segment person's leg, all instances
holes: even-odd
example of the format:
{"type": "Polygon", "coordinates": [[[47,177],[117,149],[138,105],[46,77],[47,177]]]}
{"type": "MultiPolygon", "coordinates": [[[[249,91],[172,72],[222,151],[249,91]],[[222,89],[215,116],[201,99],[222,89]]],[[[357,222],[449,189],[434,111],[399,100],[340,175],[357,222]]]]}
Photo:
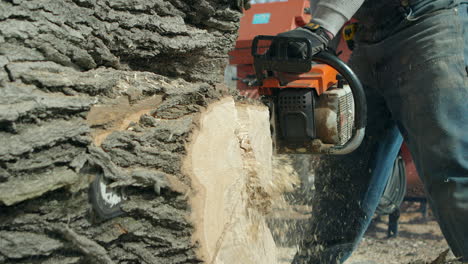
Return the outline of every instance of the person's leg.
{"type": "Polygon", "coordinates": [[[468,14],[467,5],[463,4],[457,8],[431,14],[411,23],[406,29],[391,37],[382,44],[382,48],[388,52],[386,66],[381,69],[382,73],[386,73],[387,83],[396,82],[399,89],[386,89],[382,91],[393,116],[400,125],[428,194],[428,199],[440,224],[443,233],[455,255],[468,261],[468,74],[466,70],[468,39],[468,14]]]}
{"type": "Polygon", "coordinates": [[[293,264],[314,263],[341,263],[348,258],[361,239],[371,220],[392,170],[394,161],[397,155],[402,142],[402,138],[393,121],[382,97],[369,87],[375,85],[376,76],[372,76],[372,67],[363,51],[356,50],[353,55],[352,66],[356,73],[367,88],[366,93],[369,107],[368,126],[363,144],[353,153],[343,156],[329,156],[321,158],[321,163],[315,171],[316,177],[315,181],[316,191],[312,206],[312,217],[305,241],[299,246],[299,250],[294,259],[293,264]]]}

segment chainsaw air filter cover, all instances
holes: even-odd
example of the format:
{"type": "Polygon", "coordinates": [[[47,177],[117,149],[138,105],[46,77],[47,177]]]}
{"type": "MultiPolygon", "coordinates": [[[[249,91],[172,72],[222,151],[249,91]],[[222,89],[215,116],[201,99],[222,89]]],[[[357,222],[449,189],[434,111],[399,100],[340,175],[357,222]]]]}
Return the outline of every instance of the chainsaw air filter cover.
{"type": "Polygon", "coordinates": [[[310,89],[287,89],[279,93],[278,102],[278,112],[282,138],[290,142],[298,142],[309,141],[315,138],[314,115],[314,91],[310,89]]]}

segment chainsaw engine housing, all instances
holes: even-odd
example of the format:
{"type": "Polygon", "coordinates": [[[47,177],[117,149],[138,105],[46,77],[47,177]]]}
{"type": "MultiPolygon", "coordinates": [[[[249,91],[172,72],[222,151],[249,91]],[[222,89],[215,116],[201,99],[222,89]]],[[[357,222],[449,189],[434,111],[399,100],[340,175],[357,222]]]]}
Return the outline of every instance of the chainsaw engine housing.
{"type": "Polygon", "coordinates": [[[324,92],[319,97],[314,89],[296,89],[292,88],[280,89],[274,99],[275,122],[276,123],[275,144],[277,153],[315,153],[318,146],[329,145],[339,146],[347,143],[353,135],[354,119],[354,104],[352,94],[348,85],[345,85],[341,88],[333,87],[324,92]]]}

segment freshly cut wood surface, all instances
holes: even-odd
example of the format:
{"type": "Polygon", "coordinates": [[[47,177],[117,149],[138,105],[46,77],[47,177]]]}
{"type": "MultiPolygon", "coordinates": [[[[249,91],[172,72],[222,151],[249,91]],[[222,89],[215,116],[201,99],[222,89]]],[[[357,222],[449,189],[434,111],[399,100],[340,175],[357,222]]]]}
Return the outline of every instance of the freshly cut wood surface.
{"type": "Polygon", "coordinates": [[[192,208],[192,221],[195,226],[195,234],[193,238],[199,242],[201,258],[208,263],[276,263],[276,248],[271,232],[267,226],[265,219],[266,207],[272,197],[265,187],[272,186],[273,182],[272,169],[272,144],[270,135],[268,109],[262,106],[248,105],[236,105],[232,98],[226,98],[214,104],[201,116],[199,131],[194,134],[192,144],[185,165],[185,172],[191,176],[195,193],[191,196],[190,201],[192,208]]]}

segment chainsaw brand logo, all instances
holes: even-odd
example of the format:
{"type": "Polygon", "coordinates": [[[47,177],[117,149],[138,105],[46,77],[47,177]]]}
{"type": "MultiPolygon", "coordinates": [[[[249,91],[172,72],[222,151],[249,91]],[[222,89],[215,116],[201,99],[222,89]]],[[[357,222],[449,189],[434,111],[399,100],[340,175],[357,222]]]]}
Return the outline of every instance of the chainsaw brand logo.
{"type": "Polygon", "coordinates": [[[263,13],[259,14],[255,14],[253,17],[252,25],[253,24],[268,24],[270,19],[271,13],[263,13]]]}

